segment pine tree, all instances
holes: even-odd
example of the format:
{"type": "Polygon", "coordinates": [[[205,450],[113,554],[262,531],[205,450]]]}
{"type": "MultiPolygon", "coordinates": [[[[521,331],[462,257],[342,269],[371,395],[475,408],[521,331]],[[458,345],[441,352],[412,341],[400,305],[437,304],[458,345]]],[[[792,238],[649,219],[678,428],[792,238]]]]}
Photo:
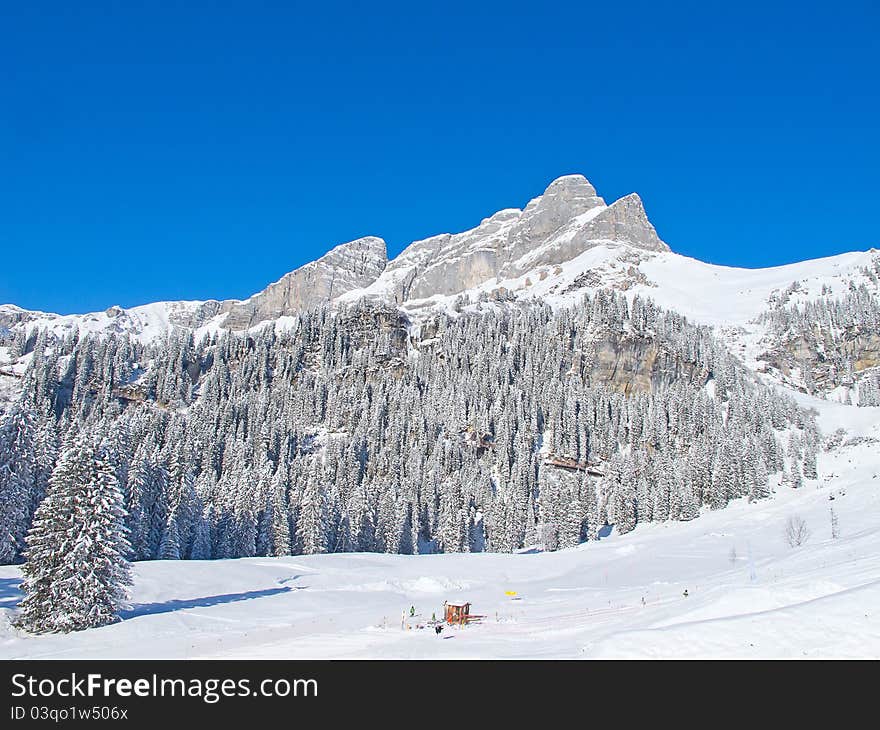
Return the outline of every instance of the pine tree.
{"type": "Polygon", "coordinates": [[[204,515],[199,515],[195,523],[193,542],[189,558],[193,560],[207,560],[212,558],[212,551],[211,528],[209,519],[204,515]]]}
{"type": "Polygon", "coordinates": [[[817,456],[814,446],[809,445],[804,448],[803,473],[804,478],[811,479],[815,479],[818,477],[817,468],[817,456]]]}
{"type": "Polygon", "coordinates": [[[796,460],[792,464],[789,483],[792,488],[797,489],[803,487],[803,480],[800,465],[796,460]]]}
{"type": "Polygon", "coordinates": [[[327,504],[325,491],[316,479],[312,479],[306,486],[303,494],[297,526],[297,538],[302,555],[315,554],[327,552],[327,504]]]}
{"type": "Polygon", "coordinates": [[[29,524],[36,485],[38,468],[34,451],[34,417],[32,411],[22,406],[16,406],[0,425],[0,564],[12,563],[18,559],[22,545],[22,541],[29,524]]]}
{"type": "Polygon", "coordinates": [[[179,533],[177,525],[177,512],[172,512],[169,516],[167,524],[159,547],[158,556],[158,560],[177,560],[181,559],[181,551],[179,533]]]}
{"type": "Polygon", "coordinates": [[[766,465],[763,458],[759,456],[757,461],[754,480],[751,486],[749,496],[749,501],[756,501],[770,496],[771,490],[769,484],[769,478],[766,465]]]}
{"type": "Polygon", "coordinates": [[[563,548],[575,547],[580,543],[583,524],[583,506],[576,495],[572,495],[568,503],[564,512],[560,532],[560,546],[563,548]]]}
{"type": "Polygon", "coordinates": [[[589,476],[585,476],[582,491],[584,498],[584,508],[587,526],[586,525],[587,538],[590,542],[598,540],[600,530],[603,525],[600,522],[600,512],[596,490],[596,486],[592,481],[589,476]]]}
{"type": "MultiPolygon", "coordinates": [[[[523,538],[523,545],[528,546],[536,544],[539,539],[537,531],[537,518],[536,518],[534,502],[530,495],[528,501],[526,510],[526,523],[523,538]]],[[[512,549],[518,549],[519,545],[517,545],[512,549]]]]}
{"type": "Polygon", "coordinates": [[[279,470],[272,482],[272,519],[271,528],[272,556],[283,556],[291,554],[291,540],[289,508],[287,502],[283,477],[279,470]]]}
{"type": "Polygon", "coordinates": [[[734,491],[735,486],[734,464],[731,459],[729,449],[723,445],[719,445],[716,451],[713,465],[708,501],[709,506],[713,509],[720,509],[727,505],[730,494],[734,491]]]}
{"type": "Polygon", "coordinates": [[[619,474],[619,481],[615,486],[615,528],[619,534],[624,534],[633,530],[636,525],[636,477],[633,463],[631,458],[626,458],[622,462],[619,474]]]}
{"type": "Polygon", "coordinates": [[[116,622],[127,598],[127,588],[131,582],[129,564],[126,557],[130,549],[127,539],[121,495],[112,465],[99,454],[87,436],[80,436],[62,454],[50,478],[47,496],[40,505],[27,538],[26,562],[22,569],[24,579],[20,588],[24,594],[17,625],[34,633],[75,631],[116,622]]]}

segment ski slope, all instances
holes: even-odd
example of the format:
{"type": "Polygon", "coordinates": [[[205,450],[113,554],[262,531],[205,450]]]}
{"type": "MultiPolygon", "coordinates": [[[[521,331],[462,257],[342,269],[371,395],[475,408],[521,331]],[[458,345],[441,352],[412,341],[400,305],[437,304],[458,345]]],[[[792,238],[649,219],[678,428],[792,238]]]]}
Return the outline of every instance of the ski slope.
{"type": "Polygon", "coordinates": [[[349,554],[213,561],[149,562],[136,564],[132,609],[115,625],[68,635],[27,636],[9,626],[18,594],[19,568],[0,566],[0,658],[419,658],[826,657],[880,657],[880,441],[880,409],[846,406],[799,396],[819,409],[819,422],[826,434],[846,423],[852,443],[819,455],[820,477],[796,491],[781,485],[773,499],[751,504],[743,500],[687,523],[647,524],[624,536],[611,535],[571,550],[544,553],[401,556],[378,554],[349,554]],[[415,627],[441,614],[444,600],[470,600],[473,612],[486,615],[481,624],[447,628],[440,634],[415,627]],[[791,548],[782,535],[787,518],[796,514],[805,519],[812,535],[803,546],[791,548]],[[838,514],[840,538],[831,539],[830,507],[838,514]],[[408,617],[410,605],[417,609],[415,620],[408,617]]]}

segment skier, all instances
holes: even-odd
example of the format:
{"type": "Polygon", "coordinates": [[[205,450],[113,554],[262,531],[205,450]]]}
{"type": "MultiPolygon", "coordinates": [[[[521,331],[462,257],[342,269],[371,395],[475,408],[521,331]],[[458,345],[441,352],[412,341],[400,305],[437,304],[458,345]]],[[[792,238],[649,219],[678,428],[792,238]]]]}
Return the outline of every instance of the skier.
{"type": "Polygon", "coordinates": [[[414,606],[411,606],[410,612],[410,616],[413,617],[415,614],[415,610],[414,606]]]}
{"type": "Polygon", "coordinates": [[[435,626],[435,633],[438,635],[440,635],[443,629],[443,626],[438,624],[438,625],[435,626]]]}
{"type": "Polygon", "coordinates": [[[687,598],[689,594],[687,589],[685,589],[683,593],[683,597],[687,598]]]}

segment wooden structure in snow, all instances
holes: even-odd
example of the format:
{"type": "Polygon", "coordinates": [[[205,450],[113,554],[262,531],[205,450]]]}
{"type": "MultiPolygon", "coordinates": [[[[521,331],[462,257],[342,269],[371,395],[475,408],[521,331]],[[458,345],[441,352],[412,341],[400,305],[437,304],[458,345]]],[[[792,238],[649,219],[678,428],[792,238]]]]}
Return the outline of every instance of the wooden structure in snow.
{"type": "Polygon", "coordinates": [[[470,603],[454,603],[446,602],[445,607],[445,619],[448,624],[453,624],[457,623],[461,624],[466,622],[469,615],[470,603]]]}
{"type": "Polygon", "coordinates": [[[445,618],[447,624],[457,624],[461,626],[471,621],[479,621],[483,616],[476,616],[471,614],[471,604],[463,602],[453,603],[447,602],[442,605],[446,614],[445,618]]]}
{"type": "Polygon", "coordinates": [[[604,473],[598,469],[596,464],[581,462],[571,458],[549,455],[544,459],[544,465],[560,468],[570,471],[585,471],[588,475],[598,477],[604,476],[604,473]]]}

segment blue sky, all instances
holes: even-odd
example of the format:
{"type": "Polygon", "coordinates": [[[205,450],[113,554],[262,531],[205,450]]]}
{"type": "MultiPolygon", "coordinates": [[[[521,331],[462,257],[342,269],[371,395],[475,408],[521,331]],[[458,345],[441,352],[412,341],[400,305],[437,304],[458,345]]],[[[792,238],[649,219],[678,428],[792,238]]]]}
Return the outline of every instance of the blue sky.
{"type": "Polygon", "coordinates": [[[661,236],[678,252],[725,265],[764,266],[879,245],[880,67],[875,48],[880,16],[875,3],[710,3],[432,3],[332,3],[38,2],[4,3],[0,47],[0,302],[66,313],[165,299],[245,297],[336,244],[365,235],[380,235],[395,255],[410,241],[440,232],[464,230],[501,207],[521,207],[560,174],[583,172],[608,201],[637,190],[661,236]]]}

